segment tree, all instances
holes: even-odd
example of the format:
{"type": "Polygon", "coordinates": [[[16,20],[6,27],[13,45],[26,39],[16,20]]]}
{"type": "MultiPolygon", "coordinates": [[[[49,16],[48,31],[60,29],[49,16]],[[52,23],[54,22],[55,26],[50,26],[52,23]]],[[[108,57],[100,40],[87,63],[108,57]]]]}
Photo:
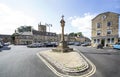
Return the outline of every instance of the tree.
{"type": "Polygon", "coordinates": [[[30,26],[21,26],[18,28],[17,29],[19,33],[24,32],[31,32],[32,27],[30,26]]]}
{"type": "Polygon", "coordinates": [[[73,33],[69,33],[69,36],[75,36],[75,37],[79,36],[83,36],[82,32],[76,32],[78,33],[71,32],[73,33]]]}
{"type": "Polygon", "coordinates": [[[77,35],[79,36],[83,36],[82,32],[78,32],[77,35]]]}
{"type": "Polygon", "coordinates": [[[69,32],[69,36],[74,36],[74,32],[70,33],[69,32]]]}

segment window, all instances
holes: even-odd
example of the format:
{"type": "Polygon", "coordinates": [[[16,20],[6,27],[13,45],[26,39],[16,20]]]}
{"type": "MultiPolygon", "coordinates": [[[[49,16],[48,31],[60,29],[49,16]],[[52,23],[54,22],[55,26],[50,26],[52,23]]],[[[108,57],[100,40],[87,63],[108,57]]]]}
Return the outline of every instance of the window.
{"type": "Polygon", "coordinates": [[[110,35],[108,34],[112,34],[112,30],[107,30],[107,34],[110,35]]]}
{"type": "Polygon", "coordinates": [[[100,39],[97,39],[97,43],[100,43],[100,39]]]}
{"type": "Polygon", "coordinates": [[[101,28],[101,24],[99,23],[97,23],[97,28],[101,28]]]}
{"type": "Polygon", "coordinates": [[[114,43],[114,39],[113,37],[111,42],[114,43]]]}
{"type": "Polygon", "coordinates": [[[94,39],[94,43],[96,43],[96,39],[94,39]]]}
{"type": "Polygon", "coordinates": [[[110,43],[110,38],[109,39],[108,37],[107,42],[110,43]]]}
{"type": "Polygon", "coordinates": [[[106,15],[103,15],[102,18],[104,21],[106,19],[106,15]]]}
{"type": "Polygon", "coordinates": [[[101,31],[99,29],[97,32],[97,35],[101,35],[101,31]]]}
{"type": "Polygon", "coordinates": [[[112,26],[112,22],[110,21],[108,22],[107,23],[108,28],[109,27],[112,26]]]}

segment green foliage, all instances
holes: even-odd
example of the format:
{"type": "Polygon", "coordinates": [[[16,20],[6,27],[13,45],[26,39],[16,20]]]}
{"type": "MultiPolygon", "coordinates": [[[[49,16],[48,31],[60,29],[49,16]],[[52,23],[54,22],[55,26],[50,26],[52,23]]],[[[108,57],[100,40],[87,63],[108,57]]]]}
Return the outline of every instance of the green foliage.
{"type": "Polygon", "coordinates": [[[83,36],[82,32],[78,32],[77,35],[82,36],[83,36]]]}
{"type": "Polygon", "coordinates": [[[30,26],[22,26],[18,28],[17,27],[18,32],[30,32],[32,27],[30,26]]]}
{"type": "Polygon", "coordinates": [[[74,32],[73,32],[68,35],[70,36],[74,36],[74,32]]]}
{"type": "Polygon", "coordinates": [[[73,33],[69,33],[69,36],[77,36],[75,37],[79,36],[83,36],[82,32],[76,32],[78,33],[71,32],[73,33]]]}

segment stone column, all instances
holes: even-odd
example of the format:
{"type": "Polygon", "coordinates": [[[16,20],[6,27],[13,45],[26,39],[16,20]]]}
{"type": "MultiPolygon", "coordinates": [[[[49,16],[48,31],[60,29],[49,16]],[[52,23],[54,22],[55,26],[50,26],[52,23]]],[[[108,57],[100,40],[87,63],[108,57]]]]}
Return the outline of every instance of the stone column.
{"type": "Polygon", "coordinates": [[[65,25],[64,16],[62,14],[62,17],[61,22],[60,20],[62,30],[60,43],[59,44],[57,48],[52,49],[53,51],[62,52],[66,52],[73,51],[73,49],[68,47],[67,45],[67,41],[65,41],[64,36],[64,29],[65,25]]]}
{"type": "Polygon", "coordinates": [[[62,31],[61,38],[61,42],[65,41],[64,40],[64,28],[65,24],[64,17],[62,14],[62,18],[60,22],[61,24],[62,31]]]}

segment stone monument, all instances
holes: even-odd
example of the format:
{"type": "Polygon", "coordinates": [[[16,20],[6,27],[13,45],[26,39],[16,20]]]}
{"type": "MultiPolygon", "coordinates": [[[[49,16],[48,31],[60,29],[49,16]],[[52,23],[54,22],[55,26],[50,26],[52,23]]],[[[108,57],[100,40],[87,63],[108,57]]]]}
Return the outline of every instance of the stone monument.
{"type": "Polygon", "coordinates": [[[63,14],[62,17],[61,22],[60,20],[62,30],[60,43],[59,44],[57,48],[51,50],[54,50],[52,51],[62,52],[66,52],[73,51],[73,49],[68,47],[67,45],[67,41],[64,40],[64,29],[65,25],[64,16],[63,14]]]}

